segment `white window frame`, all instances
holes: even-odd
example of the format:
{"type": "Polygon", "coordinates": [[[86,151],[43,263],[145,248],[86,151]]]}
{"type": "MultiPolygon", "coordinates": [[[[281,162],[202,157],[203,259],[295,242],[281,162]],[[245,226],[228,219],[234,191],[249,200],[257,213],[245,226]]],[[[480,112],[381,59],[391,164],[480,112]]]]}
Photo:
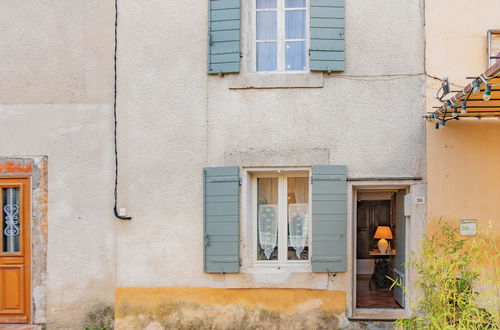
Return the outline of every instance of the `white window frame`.
{"type": "Polygon", "coordinates": [[[311,173],[311,168],[262,168],[258,169],[249,169],[248,173],[250,176],[250,189],[251,201],[249,207],[247,219],[251,222],[251,237],[248,248],[252,250],[247,255],[251,257],[250,266],[250,271],[257,271],[261,270],[266,271],[272,270],[277,271],[311,272],[312,240],[312,205],[311,200],[312,196],[311,173]],[[287,260],[287,252],[282,251],[288,251],[287,243],[288,223],[287,219],[288,215],[287,208],[287,177],[307,177],[309,180],[309,220],[308,243],[308,260],[287,260]],[[258,214],[257,207],[257,178],[270,178],[273,177],[278,177],[278,213],[279,217],[278,232],[278,260],[257,260],[258,229],[257,227],[258,223],[257,218],[258,214]]]}
{"type": "MultiPolygon", "coordinates": [[[[251,68],[253,72],[264,73],[272,73],[289,74],[306,73],[310,72],[310,62],[309,58],[310,40],[310,6],[309,4],[310,0],[305,0],[305,9],[306,21],[305,32],[306,70],[301,70],[287,71],[285,67],[285,7],[285,0],[277,0],[277,51],[278,55],[277,64],[277,70],[273,71],[257,71],[257,47],[256,31],[257,27],[256,22],[256,15],[257,11],[256,4],[256,0],[249,0],[251,3],[251,29],[252,33],[251,44],[251,68]]],[[[260,11],[274,11],[274,9],[257,9],[260,11]]],[[[289,8],[288,10],[303,10],[303,8],[289,8]]],[[[301,40],[303,39],[291,39],[287,41],[301,40]]],[[[264,40],[260,40],[260,42],[265,42],[264,40]]]]}

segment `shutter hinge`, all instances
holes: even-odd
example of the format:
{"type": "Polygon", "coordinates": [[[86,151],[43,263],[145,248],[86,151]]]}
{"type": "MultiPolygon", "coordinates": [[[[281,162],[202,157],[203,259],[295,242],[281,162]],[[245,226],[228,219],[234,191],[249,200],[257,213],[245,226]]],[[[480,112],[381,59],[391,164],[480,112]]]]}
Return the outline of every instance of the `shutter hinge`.
{"type": "Polygon", "coordinates": [[[243,258],[239,257],[239,265],[242,266],[242,259],[243,258]]]}
{"type": "Polygon", "coordinates": [[[208,247],[209,245],[209,240],[208,235],[205,234],[204,237],[204,243],[205,247],[208,247]]]}
{"type": "Polygon", "coordinates": [[[243,58],[243,53],[241,49],[240,50],[239,54],[241,58],[242,56],[243,58]]]}
{"type": "Polygon", "coordinates": [[[239,186],[242,186],[242,181],[241,177],[238,177],[238,180],[239,186]]]}

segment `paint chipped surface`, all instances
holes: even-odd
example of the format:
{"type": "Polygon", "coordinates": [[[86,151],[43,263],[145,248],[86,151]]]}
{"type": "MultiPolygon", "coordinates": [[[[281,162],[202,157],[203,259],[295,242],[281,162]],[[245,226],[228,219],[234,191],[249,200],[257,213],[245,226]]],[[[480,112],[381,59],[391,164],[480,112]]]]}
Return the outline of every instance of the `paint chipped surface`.
{"type": "Polygon", "coordinates": [[[33,163],[31,160],[21,159],[16,159],[14,160],[0,161],[0,174],[31,174],[33,170],[33,163]]]}
{"type": "Polygon", "coordinates": [[[154,308],[142,308],[138,306],[134,308],[124,305],[121,312],[127,312],[127,316],[115,320],[115,329],[120,330],[149,329],[153,330],[168,329],[219,329],[223,330],[237,329],[241,330],[260,329],[284,329],[291,330],[314,329],[334,329],[339,328],[339,318],[334,313],[320,310],[304,313],[281,313],[260,307],[249,307],[241,305],[225,306],[218,305],[210,306],[205,306],[198,304],[190,304],[189,303],[167,303],[159,305],[154,308]]]}
{"type": "Polygon", "coordinates": [[[172,328],[201,329],[254,329],[258,328],[267,329],[328,329],[337,328],[343,319],[346,298],[345,291],[296,289],[225,289],[175,287],[177,288],[118,288],[116,294],[116,311],[115,329],[168,329],[172,328]]]}
{"type": "MultiPolygon", "coordinates": [[[[116,303],[118,307],[126,302],[129,306],[155,306],[164,303],[172,303],[182,302],[198,304],[207,306],[220,305],[242,305],[250,307],[259,306],[268,309],[284,313],[292,313],[300,311],[306,311],[318,309],[340,313],[344,311],[345,307],[346,295],[345,291],[329,290],[291,289],[276,289],[272,288],[268,289],[263,288],[255,289],[228,289],[206,288],[178,287],[170,288],[117,288],[116,293],[116,303]],[[311,303],[306,303],[309,301],[314,301],[311,303]],[[305,302],[308,307],[304,306],[305,302]]],[[[119,309],[116,316],[121,317],[119,309]]]]}

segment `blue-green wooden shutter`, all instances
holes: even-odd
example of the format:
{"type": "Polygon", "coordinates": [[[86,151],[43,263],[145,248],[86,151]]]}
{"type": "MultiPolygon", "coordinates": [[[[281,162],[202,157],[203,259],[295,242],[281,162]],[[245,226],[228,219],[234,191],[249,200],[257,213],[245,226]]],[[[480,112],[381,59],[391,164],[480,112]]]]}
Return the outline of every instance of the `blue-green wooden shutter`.
{"type": "Polygon", "coordinates": [[[239,167],[211,167],[209,168],[204,168],[204,271],[210,273],[238,273],[240,265],[239,250],[239,195],[240,191],[239,178],[239,167]]]}
{"type": "Polygon", "coordinates": [[[310,0],[310,71],[344,71],[344,54],[345,42],[344,38],[345,22],[345,9],[344,0],[310,0]]]}
{"type": "Polygon", "coordinates": [[[312,257],[311,259],[313,272],[346,272],[346,240],[347,218],[347,190],[346,177],[347,171],[346,166],[323,165],[323,166],[312,166],[312,257]]]}
{"type": "MultiPolygon", "coordinates": [[[[396,249],[396,255],[394,258],[394,278],[404,285],[406,285],[405,280],[405,266],[406,260],[405,256],[406,244],[406,219],[404,210],[405,200],[405,190],[399,190],[396,196],[396,239],[392,247],[396,249]]],[[[394,298],[404,309],[405,305],[405,297],[403,287],[399,286],[394,286],[394,298]]]]}
{"type": "Polygon", "coordinates": [[[208,27],[209,32],[208,41],[208,74],[229,73],[240,72],[240,0],[209,0],[208,27]]]}

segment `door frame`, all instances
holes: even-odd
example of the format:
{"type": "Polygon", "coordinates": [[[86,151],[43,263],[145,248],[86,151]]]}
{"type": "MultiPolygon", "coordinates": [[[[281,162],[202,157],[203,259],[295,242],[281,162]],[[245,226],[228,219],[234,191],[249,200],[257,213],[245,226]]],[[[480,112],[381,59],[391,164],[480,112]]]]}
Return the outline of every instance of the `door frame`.
{"type": "MultiPolygon", "coordinates": [[[[405,279],[408,290],[405,295],[405,307],[400,309],[356,308],[356,279],[357,267],[356,263],[357,249],[357,195],[359,190],[384,190],[405,189],[407,194],[411,194],[415,184],[422,184],[422,182],[415,180],[389,180],[385,181],[364,181],[348,182],[348,218],[351,219],[351,224],[348,228],[348,234],[351,244],[348,244],[348,261],[350,272],[350,279],[348,282],[347,302],[348,314],[348,319],[379,320],[392,320],[405,317],[409,317],[411,312],[410,306],[410,302],[412,295],[412,285],[411,272],[405,267],[405,279]]],[[[414,238],[408,234],[412,229],[412,224],[417,222],[412,219],[416,217],[412,207],[411,215],[406,217],[405,252],[406,257],[410,254],[410,247],[414,245],[414,238]]]]}
{"type": "MultiPolygon", "coordinates": [[[[20,199],[22,203],[23,218],[21,218],[22,223],[21,228],[22,249],[24,258],[24,301],[26,314],[27,318],[25,323],[24,318],[19,318],[0,315],[0,324],[13,323],[28,324],[32,323],[33,308],[32,299],[32,216],[32,175],[0,175],[0,189],[4,186],[10,186],[14,184],[19,184],[20,188],[20,199]]],[[[1,222],[5,221],[2,217],[1,222]]]]}

